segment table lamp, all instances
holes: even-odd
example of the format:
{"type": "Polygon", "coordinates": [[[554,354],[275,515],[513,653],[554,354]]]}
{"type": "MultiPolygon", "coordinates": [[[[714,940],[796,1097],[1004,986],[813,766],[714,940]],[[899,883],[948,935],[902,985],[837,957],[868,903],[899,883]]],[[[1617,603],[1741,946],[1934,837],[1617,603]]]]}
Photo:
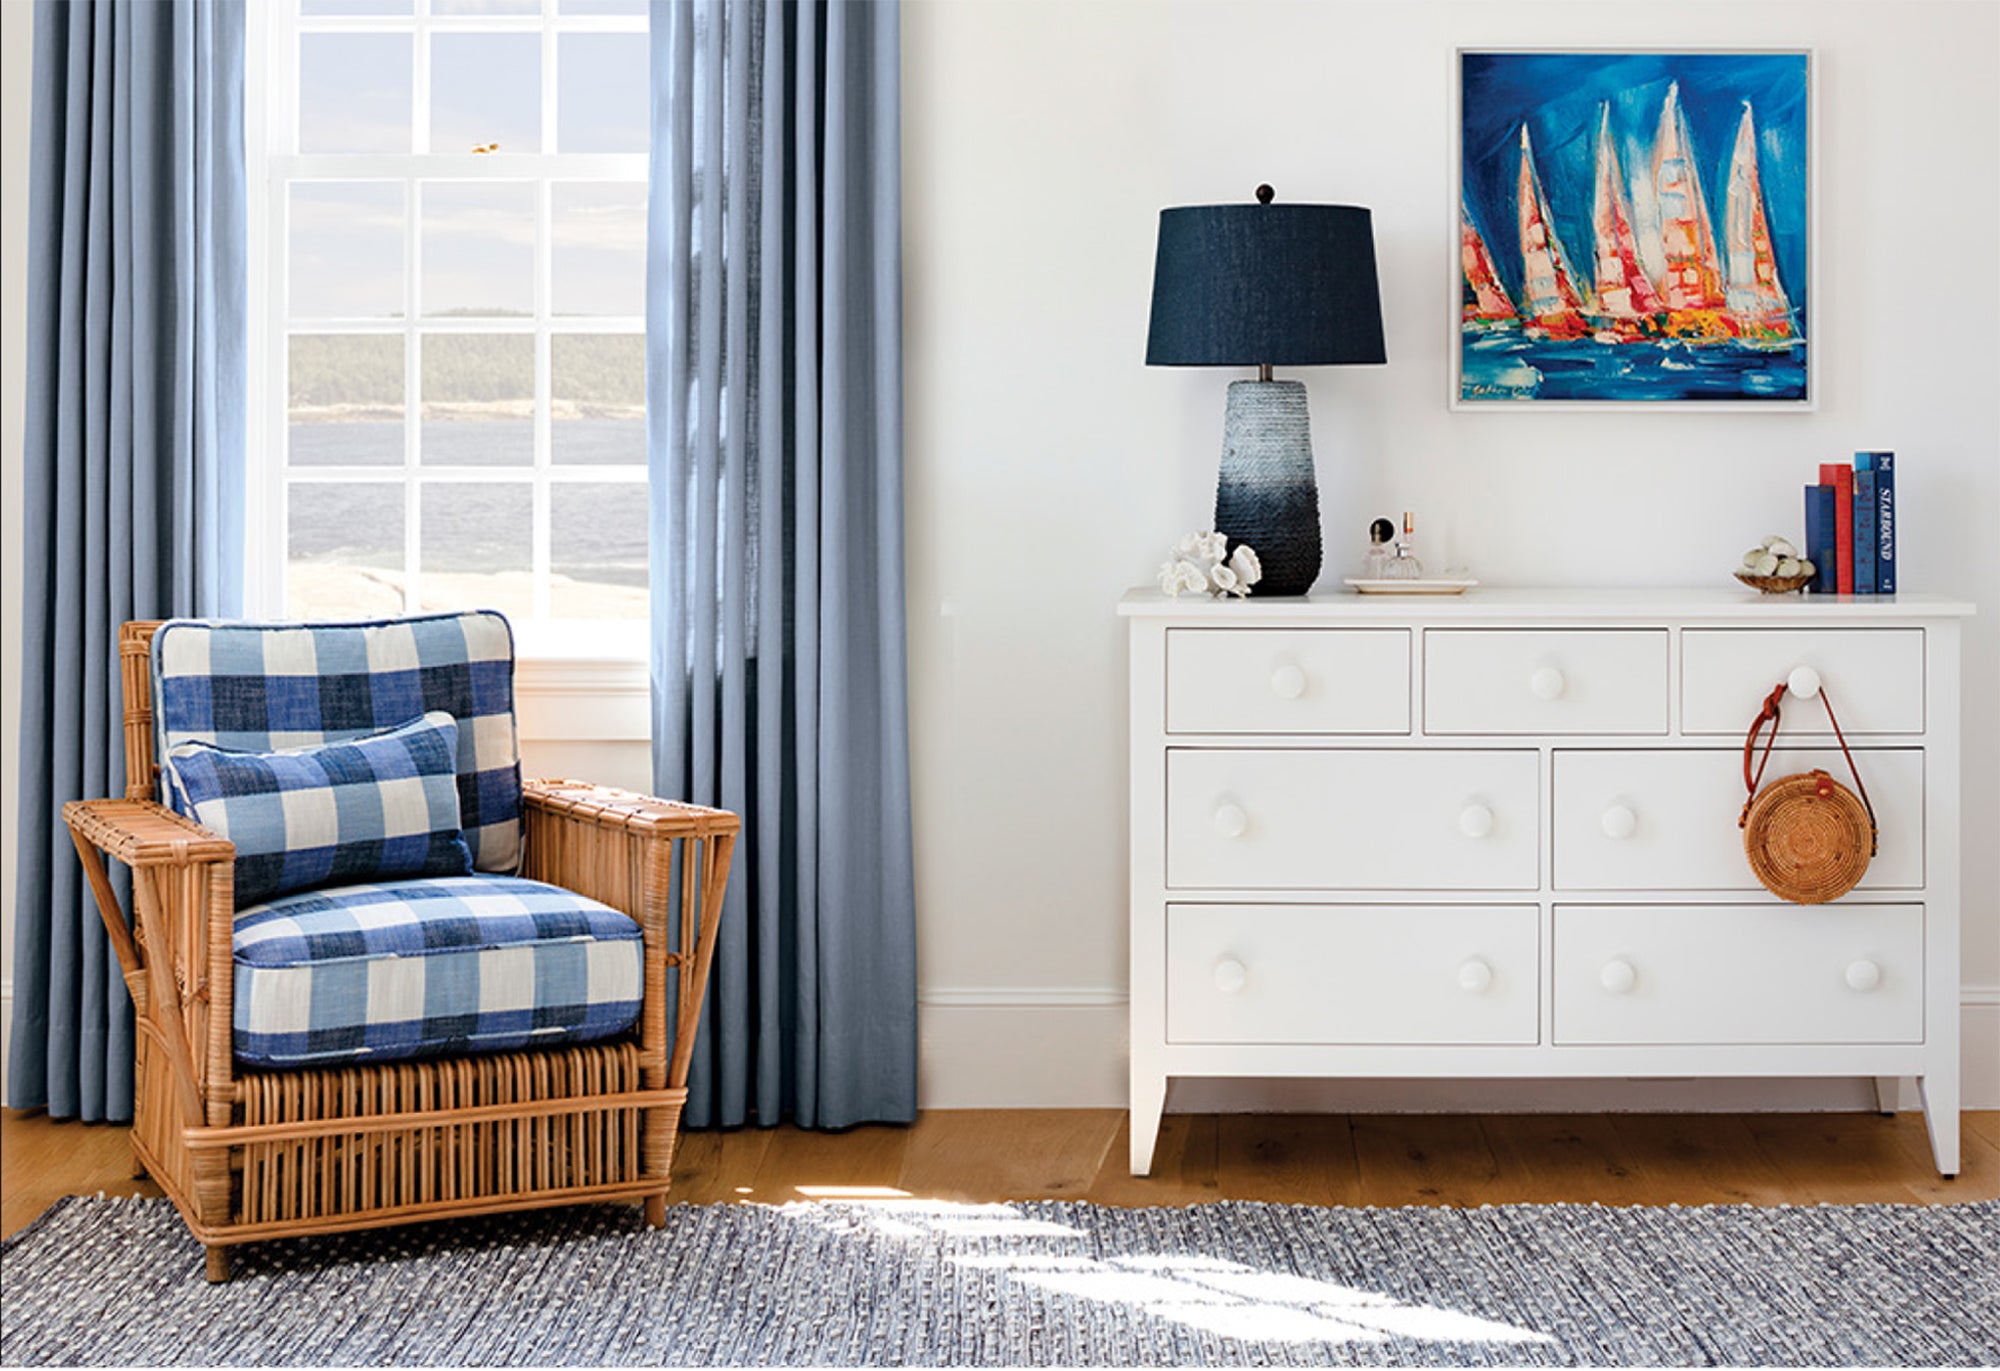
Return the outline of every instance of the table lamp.
{"type": "Polygon", "coordinates": [[[1369,209],[1342,205],[1275,205],[1271,186],[1257,187],[1257,203],[1169,208],[1161,211],[1146,365],[1257,367],[1259,379],[1233,381],[1228,392],[1213,528],[1254,549],[1263,569],[1256,595],[1299,595],[1310,589],[1322,566],[1322,545],[1305,387],[1302,382],[1272,380],[1273,366],[1378,364],[1386,361],[1369,209]]]}

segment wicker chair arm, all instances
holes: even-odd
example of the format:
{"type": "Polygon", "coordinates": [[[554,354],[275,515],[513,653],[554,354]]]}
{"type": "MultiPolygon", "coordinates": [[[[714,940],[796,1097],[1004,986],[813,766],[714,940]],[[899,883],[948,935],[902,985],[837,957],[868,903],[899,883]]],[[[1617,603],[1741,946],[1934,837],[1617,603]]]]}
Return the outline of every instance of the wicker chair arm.
{"type": "Polygon", "coordinates": [[[528,780],[524,785],[526,852],[523,874],[601,901],[630,915],[641,927],[645,942],[645,994],[639,1031],[647,1086],[678,1088],[686,1084],[703,996],[715,947],[726,879],[742,820],[732,812],[653,797],[620,789],[567,780],[528,780]],[[670,975],[678,983],[671,1036],[668,1031],[665,987],[670,975]]]}
{"type": "Polygon", "coordinates": [[[139,1031],[159,1043],[173,1100],[186,1127],[227,1121],[231,1083],[230,1034],[233,989],[228,969],[233,918],[234,845],[208,829],[149,800],[130,798],[68,802],[61,810],[134,1004],[139,1031]],[[103,863],[106,855],[132,868],[132,910],[122,909],[103,863]]]}
{"type": "Polygon", "coordinates": [[[62,817],[72,832],[114,859],[132,867],[177,866],[234,859],[234,844],[203,826],[152,801],[136,799],[103,799],[69,802],[62,807],[62,817]]]}
{"type": "Polygon", "coordinates": [[[707,837],[740,831],[740,818],[734,813],[587,782],[564,779],[533,779],[523,782],[523,804],[531,810],[564,817],[578,822],[629,832],[642,837],[707,837]]]}

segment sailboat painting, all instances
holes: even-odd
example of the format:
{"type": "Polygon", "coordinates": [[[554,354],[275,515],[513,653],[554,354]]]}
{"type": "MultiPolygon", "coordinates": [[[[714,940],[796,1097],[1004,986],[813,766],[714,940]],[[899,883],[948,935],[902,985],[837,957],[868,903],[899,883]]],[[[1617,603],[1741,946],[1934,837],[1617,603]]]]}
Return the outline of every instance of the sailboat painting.
{"type": "Polygon", "coordinates": [[[1454,409],[1555,403],[1582,408],[1651,404],[1811,408],[1811,55],[1804,51],[1460,51],[1458,163],[1460,186],[1453,392],[1454,409]]]}

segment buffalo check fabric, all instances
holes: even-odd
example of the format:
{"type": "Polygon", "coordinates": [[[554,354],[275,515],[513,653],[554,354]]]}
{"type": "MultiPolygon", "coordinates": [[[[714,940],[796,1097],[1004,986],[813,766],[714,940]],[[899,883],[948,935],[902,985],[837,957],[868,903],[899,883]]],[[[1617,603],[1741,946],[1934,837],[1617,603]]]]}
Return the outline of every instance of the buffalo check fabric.
{"type": "Polygon", "coordinates": [[[554,886],[515,877],[472,876],[352,886],[291,895],[237,913],[234,935],[234,1040],[236,1057],[252,1066],[287,1067],[357,1060],[374,1061],[587,1042],[620,1034],[638,1021],[644,955],[639,925],[615,909],[554,886]]]}
{"type": "MultiPolygon", "coordinates": [[[[494,611],[475,611],[368,623],[277,625],[176,620],[164,624],[153,638],[151,655],[157,754],[164,759],[181,743],[196,741],[244,752],[273,752],[337,742],[393,728],[434,710],[452,715],[458,728],[456,768],[461,827],[476,870],[512,873],[519,865],[522,850],[520,765],[513,706],[513,638],[507,619],[494,611]]],[[[166,783],[162,801],[189,814],[185,799],[166,783]]]]}
{"type": "Polygon", "coordinates": [[[456,769],[458,729],[450,713],[434,711],[399,728],[340,743],[276,753],[243,753],[196,741],[181,742],[164,758],[171,785],[195,820],[235,844],[234,888],[239,907],[313,886],[400,876],[469,874],[472,860],[461,833],[456,769]]]}

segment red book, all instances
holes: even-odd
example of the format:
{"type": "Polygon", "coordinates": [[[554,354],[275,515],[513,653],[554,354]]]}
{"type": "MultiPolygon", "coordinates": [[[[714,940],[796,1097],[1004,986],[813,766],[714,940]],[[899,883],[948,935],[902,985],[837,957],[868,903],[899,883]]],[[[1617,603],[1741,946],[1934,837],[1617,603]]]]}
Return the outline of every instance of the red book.
{"type": "Polygon", "coordinates": [[[1834,487],[1835,546],[1836,550],[1835,581],[1837,593],[1847,595],[1855,594],[1853,546],[1853,471],[1851,466],[1839,463],[1824,463],[1819,466],[1819,483],[1834,487]]]}

